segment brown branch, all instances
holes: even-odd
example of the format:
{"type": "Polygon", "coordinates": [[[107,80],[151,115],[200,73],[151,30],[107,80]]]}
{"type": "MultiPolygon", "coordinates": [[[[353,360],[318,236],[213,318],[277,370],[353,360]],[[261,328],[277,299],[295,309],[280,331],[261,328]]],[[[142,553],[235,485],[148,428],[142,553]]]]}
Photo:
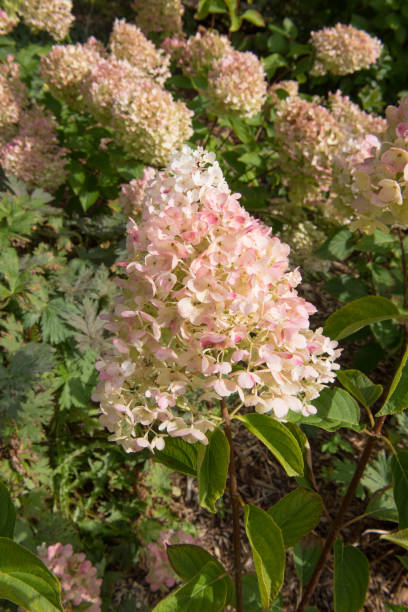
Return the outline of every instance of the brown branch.
{"type": "Polygon", "coordinates": [[[233,523],[234,562],[234,569],[236,593],[236,608],[237,612],[243,612],[242,581],[241,548],[240,523],[240,497],[238,491],[234,449],[233,446],[231,423],[229,414],[225,399],[221,399],[221,409],[224,422],[224,429],[230,448],[229,477],[229,485],[231,500],[233,523]]]}
{"type": "Polygon", "coordinates": [[[370,436],[365,445],[351,482],[344,497],[338,513],[334,519],[329,530],[324,547],[311,579],[307,587],[297,610],[297,612],[304,612],[308,605],[324,568],[326,564],[334,542],[338,532],[342,526],[345,514],[354,496],[357,487],[371,456],[377,437],[381,432],[386,416],[382,416],[378,421],[374,430],[374,436],[370,436]]]}

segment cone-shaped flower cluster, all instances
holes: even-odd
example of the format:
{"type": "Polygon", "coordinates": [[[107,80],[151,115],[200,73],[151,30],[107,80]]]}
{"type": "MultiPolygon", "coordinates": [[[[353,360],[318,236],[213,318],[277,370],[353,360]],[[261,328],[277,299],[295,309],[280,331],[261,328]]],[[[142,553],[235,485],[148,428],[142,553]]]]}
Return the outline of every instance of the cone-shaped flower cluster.
{"type": "Polygon", "coordinates": [[[18,18],[10,16],[4,10],[0,9],[0,35],[6,35],[12,31],[15,26],[18,22],[18,18]]]}
{"type": "Polygon", "coordinates": [[[59,542],[51,546],[41,545],[37,550],[38,555],[48,569],[56,575],[60,581],[62,594],[62,604],[69,609],[75,609],[80,606],[88,612],[100,612],[101,606],[100,591],[102,580],[97,578],[97,570],[86,557],[84,553],[74,553],[71,544],[63,545],[59,542]],[[82,607],[81,604],[86,605],[84,604],[89,603],[88,607],[82,607]]]}
{"type": "Polygon", "coordinates": [[[162,44],[163,48],[171,54],[173,60],[177,61],[186,76],[194,77],[202,77],[206,78],[214,60],[218,60],[224,55],[235,51],[227,37],[215,31],[199,27],[198,32],[186,40],[178,38],[168,38],[164,40],[162,44]]]}
{"type": "Polygon", "coordinates": [[[109,44],[112,53],[118,60],[126,60],[130,64],[140,69],[140,71],[160,84],[163,85],[170,76],[170,72],[168,67],[170,62],[170,56],[164,53],[164,51],[156,48],[152,42],[148,40],[137,26],[127,23],[123,20],[116,19],[114,25],[109,44]]]}
{"type": "Polygon", "coordinates": [[[214,61],[208,75],[208,94],[215,112],[224,113],[234,113],[243,117],[251,117],[260,111],[266,99],[267,84],[262,64],[255,54],[248,52],[233,51],[214,61]]]}
{"type": "Polygon", "coordinates": [[[285,99],[290,96],[296,96],[299,91],[299,85],[298,81],[292,80],[282,80],[271,85],[268,90],[268,94],[271,98],[272,102],[277,106],[285,99]],[[283,95],[277,95],[282,93],[283,95]],[[286,93],[286,97],[284,94],[286,93]]]}
{"type": "Polygon", "coordinates": [[[71,25],[74,20],[72,13],[72,0],[19,0],[18,5],[18,10],[19,14],[28,26],[36,30],[45,30],[57,41],[63,40],[68,35],[71,25]]]}
{"type": "Polygon", "coordinates": [[[158,32],[166,36],[180,35],[182,32],[182,16],[184,12],[184,8],[180,0],[134,0],[132,4],[133,11],[136,11],[136,23],[146,35],[152,32],[158,32]]]}
{"type": "Polygon", "coordinates": [[[65,155],[67,151],[59,146],[56,133],[56,122],[52,115],[40,107],[34,107],[21,114],[17,134],[6,144],[0,150],[0,162],[6,175],[10,174],[25,182],[29,190],[38,187],[53,193],[59,186],[65,182],[67,176],[65,155]]]}
{"type": "Polygon", "coordinates": [[[0,143],[7,141],[15,132],[15,125],[18,121],[23,108],[28,102],[26,86],[22,82],[20,78],[20,69],[18,64],[14,61],[14,57],[10,54],[4,62],[0,63],[0,143]]]}
{"type": "Polygon", "coordinates": [[[136,26],[131,26],[122,21],[116,21],[110,42],[113,53],[108,56],[99,42],[92,38],[85,44],[54,46],[50,53],[42,59],[42,76],[53,94],[77,110],[90,112],[96,120],[112,130],[116,141],[139,159],[150,165],[164,165],[169,160],[171,153],[192,135],[191,119],[193,114],[183,102],[174,100],[171,94],[159,85],[168,77],[169,57],[153,46],[136,26]]]}
{"type": "Polygon", "coordinates": [[[157,541],[149,544],[145,553],[145,563],[148,573],[146,576],[146,580],[149,584],[152,591],[165,591],[175,585],[177,577],[168,559],[167,552],[167,545],[184,544],[197,544],[196,540],[190,535],[180,529],[176,531],[172,530],[160,532],[157,541]]]}
{"type": "Polygon", "coordinates": [[[285,181],[289,188],[290,199],[295,202],[320,203],[327,207],[328,201],[341,204],[342,209],[341,216],[344,212],[343,205],[348,198],[350,206],[353,197],[349,188],[353,180],[351,175],[353,160],[361,162],[370,155],[371,147],[376,146],[379,136],[385,132],[386,124],[384,119],[372,113],[368,114],[363,111],[347,97],[338,92],[329,95],[328,103],[329,109],[316,102],[309,102],[289,92],[290,96],[278,103],[275,127],[275,139],[279,153],[281,170],[285,181]]]}
{"type": "Polygon", "coordinates": [[[208,403],[235,394],[248,406],[254,406],[257,412],[269,412],[284,419],[290,409],[305,415],[316,412],[311,402],[325,385],[334,379],[335,359],[339,354],[337,343],[309,329],[309,316],[316,308],[297,295],[295,288],[301,280],[298,271],[288,272],[289,247],[271,235],[270,230],[252,217],[238,203],[239,194],[231,194],[213,154],[184,148],[147,188],[141,225],[131,220],[128,227],[128,260],[122,264],[125,278],[118,281],[121,292],[116,301],[115,311],[106,326],[114,335],[111,351],[98,362],[99,382],[93,398],[101,404],[101,422],[113,433],[112,437],[128,451],[163,448],[165,434],[182,437],[189,442],[207,442],[205,432],[213,428],[219,417],[208,403]]]}
{"type": "Polygon", "coordinates": [[[393,226],[408,228],[408,97],[405,97],[400,103],[398,107],[391,106],[386,109],[387,127],[387,132],[375,154],[367,159],[364,163],[357,166],[354,172],[358,196],[352,204],[358,218],[352,225],[353,229],[358,228],[366,232],[371,233],[377,228],[387,232],[393,226]]]}
{"type": "Polygon", "coordinates": [[[311,32],[311,36],[310,41],[315,50],[316,58],[311,73],[316,76],[322,76],[329,72],[335,75],[344,75],[368,68],[377,61],[382,51],[383,45],[379,39],[371,36],[364,31],[356,29],[351,25],[346,25],[338,23],[333,27],[326,27],[318,31],[311,32]]]}
{"type": "Polygon", "coordinates": [[[288,184],[290,199],[296,202],[318,203],[325,199],[325,194],[330,189],[331,179],[331,160],[334,152],[337,151],[342,141],[342,131],[338,123],[328,109],[316,103],[304,100],[297,96],[288,96],[278,107],[275,125],[275,138],[280,157],[280,164],[283,175],[288,184]]]}

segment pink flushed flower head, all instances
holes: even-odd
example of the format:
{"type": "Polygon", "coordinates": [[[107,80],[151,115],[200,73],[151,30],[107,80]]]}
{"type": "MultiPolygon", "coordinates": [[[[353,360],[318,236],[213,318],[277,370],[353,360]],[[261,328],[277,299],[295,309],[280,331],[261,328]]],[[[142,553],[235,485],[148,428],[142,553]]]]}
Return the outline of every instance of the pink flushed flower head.
{"type": "Polygon", "coordinates": [[[315,50],[316,56],[315,62],[311,72],[314,76],[321,76],[329,72],[335,75],[344,75],[368,68],[375,63],[381,54],[383,46],[379,39],[371,36],[364,31],[356,29],[351,25],[346,25],[338,23],[336,26],[323,28],[322,30],[311,32],[310,41],[315,50]]]}
{"type": "Polygon", "coordinates": [[[134,179],[128,183],[121,185],[121,192],[119,198],[119,204],[124,214],[128,216],[136,216],[141,212],[147,186],[155,176],[155,169],[150,167],[145,167],[141,179],[134,179]]]}
{"type": "Polygon", "coordinates": [[[49,54],[41,58],[41,75],[53,96],[63,101],[73,108],[82,111],[84,110],[84,85],[87,81],[91,72],[96,69],[99,64],[104,59],[101,54],[103,49],[92,36],[85,44],[78,43],[74,45],[54,45],[49,54]]]}
{"type": "Polygon", "coordinates": [[[152,591],[165,591],[174,586],[178,579],[168,559],[167,550],[167,545],[184,544],[198,544],[197,540],[180,529],[176,530],[161,531],[156,542],[152,543],[148,545],[144,555],[146,568],[148,572],[146,580],[149,584],[152,591]]]}
{"type": "Polygon", "coordinates": [[[326,201],[331,182],[331,162],[333,155],[338,149],[343,140],[343,131],[328,109],[316,103],[304,100],[297,96],[289,96],[278,105],[275,126],[275,139],[280,160],[280,165],[284,180],[288,186],[290,199],[295,202],[305,202],[314,204],[326,201]]]}
{"type": "Polygon", "coordinates": [[[114,25],[109,44],[112,54],[118,59],[128,61],[131,65],[135,66],[147,76],[151,78],[162,86],[170,76],[169,65],[171,57],[162,50],[155,47],[153,43],[146,38],[143,33],[137,26],[127,23],[123,20],[116,19],[114,25]]]}
{"type": "Polygon", "coordinates": [[[238,202],[239,194],[231,194],[213,154],[200,149],[193,151],[186,147],[173,156],[167,168],[159,173],[147,188],[141,223],[129,220],[127,237],[128,255],[122,267],[125,277],[118,280],[119,293],[113,314],[105,327],[113,333],[112,349],[97,363],[99,383],[92,398],[101,405],[101,423],[111,431],[111,437],[129,452],[164,447],[166,435],[183,438],[187,441],[207,443],[206,432],[219,424],[219,418],[209,403],[236,394],[245,405],[283,420],[290,410],[307,415],[316,411],[311,402],[325,385],[334,380],[335,360],[339,354],[337,343],[309,329],[309,317],[316,309],[298,295],[295,288],[301,280],[299,271],[288,271],[289,247],[271,235],[271,230],[252,217],[238,202]],[[199,392],[199,400],[188,400],[199,392]]]}
{"type": "Polygon", "coordinates": [[[100,592],[102,580],[97,577],[97,570],[86,557],[84,553],[74,553],[71,544],[63,545],[60,542],[48,547],[44,544],[37,548],[37,554],[50,571],[54,573],[60,581],[62,601],[63,605],[75,610],[79,606],[87,601],[90,605],[85,608],[87,612],[101,612],[101,603],[100,592]]]}
{"type": "Polygon", "coordinates": [[[261,109],[266,99],[267,84],[262,64],[255,54],[247,52],[232,51],[213,61],[211,69],[208,75],[208,89],[206,93],[211,101],[214,112],[225,113],[235,113],[236,115],[249,118],[258,113],[261,109]]]}
{"type": "Polygon", "coordinates": [[[18,23],[18,18],[8,15],[4,10],[0,9],[0,35],[6,35],[10,33],[18,23]]]}
{"type": "Polygon", "coordinates": [[[208,30],[200,26],[197,33],[186,40],[178,38],[168,38],[163,41],[162,45],[172,57],[179,65],[185,75],[193,78],[200,77],[206,78],[214,60],[218,60],[224,55],[233,52],[234,49],[226,36],[212,30],[208,30]]]}
{"type": "Polygon", "coordinates": [[[5,142],[14,135],[16,128],[14,124],[18,123],[22,110],[28,102],[27,90],[20,77],[20,70],[19,66],[14,60],[14,56],[9,55],[6,60],[0,63],[0,142],[5,142]]]}
{"type": "Polygon", "coordinates": [[[184,8],[180,0],[150,0],[147,2],[144,0],[133,0],[132,7],[136,14],[136,23],[146,35],[152,32],[158,32],[165,36],[182,35],[182,16],[184,12],[184,8]]]}
{"type": "Polygon", "coordinates": [[[392,227],[408,228],[408,97],[404,97],[398,107],[389,106],[386,111],[387,123],[387,133],[381,140],[381,144],[363,163],[356,166],[354,173],[357,197],[352,203],[357,218],[352,225],[353,229],[357,228],[370,234],[377,228],[387,232],[392,227]]]}
{"type": "Polygon", "coordinates": [[[59,146],[56,133],[56,122],[52,115],[40,107],[33,107],[21,114],[17,134],[6,144],[0,148],[0,162],[6,175],[12,175],[26,183],[28,189],[40,188],[52,192],[65,182],[67,174],[66,165],[66,158],[67,150],[59,146]]]}
{"type": "Polygon", "coordinates": [[[74,18],[72,14],[72,0],[19,0],[18,5],[18,12],[21,17],[28,26],[36,30],[46,30],[55,40],[60,41],[67,37],[74,18]]]}

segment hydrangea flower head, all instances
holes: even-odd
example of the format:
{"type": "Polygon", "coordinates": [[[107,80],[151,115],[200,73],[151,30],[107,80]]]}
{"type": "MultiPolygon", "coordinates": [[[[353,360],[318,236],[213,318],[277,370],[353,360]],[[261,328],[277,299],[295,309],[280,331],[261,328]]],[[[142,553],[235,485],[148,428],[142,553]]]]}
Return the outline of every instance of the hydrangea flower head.
{"type": "Polygon", "coordinates": [[[123,20],[116,19],[110,39],[110,50],[117,59],[128,61],[132,65],[137,67],[147,76],[151,78],[161,85],[170,77],[170,72],[168,67],[170,62],[170,56],[160,49],[156,49],[153,43],[146,38],[143,33],[137,26],[127,23],[123,20]]]}
{"type": "Polygon", "coordinates": [[[273,103],[277,106],[281,103],[281,101],[287,97],[292,96],[297,96],[299,92],[299,85],[298,81],[292,80],[282,80],[271,85],[268,90],[268,94],[271,98],[273,103]],[[284,92],[287,94],[286,97],[280,97],[277,92],[284,92]]]}
{"type": "Polygon", "coordinates": [[[353,229],[357,228],[368,233],[372,233],[377,228],[387,232],[392,226],[408,229],[408,96],[400,102],[398,107],[388,107],[386,113],[388,128],[385,136],[381,141],[381,146],[372,151],[372,155],[361,164],[356,166],[354,173],[357,197],[352,203],[358,219],[351,225],[353,229]]]}
{"type": "Polygon", "coordinates": [[[20,69],[19,65],[14,61],[14,56],[9,55],[6,60],[0,63],[0,141],[4,141],[11,137],[14,131],[14,126],[18,121],[23,108],[28,103],[27,89],[21,80],[20,69]]]}
{"type": "Polygon", "coordinates": [[[146,580],[149,584],[152,591],[165,591],[174,586],[178,579],[168,559],[167,550],[167,545],[184,544],[197,544],[196,539],[179,528],[177,531],[173,530],[161,531],[156,541],[148,545],[145,554],[145,563],[148,573],[146,576],[146,580]]]}
{"type": "Polygon", "coordinates": [[[180,0],[150,0],[147,2],[144,0],[133,0],[132,7],[136,14],[136,23],[146,35],[152,32],[157,32],[167,36],[182,35],[182,16],[184,12],[184,8],[180,0]]]}
{"type": "Polygon", "coordinates": [[[301,279],[299,271],[288,271],[289,247],[271,235],[271,230],[252,217],[239,203],[239,195],[230,192],[214,154],[185,147],[174,156],[165,170],[158,172],[147,188],[141,222],[129,221],[127,238],[128,256],[122,267],[125,277],[117,281],[120,289],[114,312],[105,327],[113,333],[112,348],[97,364],[100,380],[92,398],[100,402],[102,423],[128,452],[164,447],[166,435],[183,438],[188,442],[207,442],[206,432],[221,422],[212,402],[236,394],[245,405],[283,420],[290,410],[307,415],[316,411],[311,402],[325,385],[334,379],[335,359],[339,354],[336,343],[309,328],[309,317],[316,309],[298,295],[295,289],[301,279]]]}
{"type": "Polygon", "coordinates": [[[255,54],[248,52],[232,51],[214,60],[208,75],[208,89],[206,93],[211,101],[215,113],[234,113],[239,116],[248,118],[258,113],[261,109],[266,99],[267,85],[264,70],[262,64],[255,54]]]}
{"type": "Polygon", "coordinates": [[[6,35],[10,33],[18,23],[18,18],[8,15],[4,10],[0,9],[0,35],[6,35]]]}
{"type": "Polygon", "coordinates": [[[34,107],[21,114],[17,134],[0,149],[0,162],[6,175],[12,175],[26,183],[28,189],[39,187],[52,193],[65,182],[67,174],[66,165],[66,157],[67,150],[59,146],[56,133],[56,122],[52,115],[40,107],[34,107]]]}
{"type": "Polygon", "coordinates": [[[326,27],[318,31],[311,32],[310,41],[315,50],[316,56],[315,62],[311,72],[314,76],[322,76],[329,72],[335,75],[344,75],[368,68],[377,61],[382,51],[383,45],[379,39],[371,36],[364,31],[357,29],[351,25],[346,25],[338,23],[333,27],[326,27]]]}
{"type": "Polygon", "coordinates": [[[71,25],[74,20],[72,13],[72,0],[19,0],[18,5],[18,13],[29,27],[34,29],[47,31],[55,40],[59,41],[64,39],[68,35],[71,25]]]}
{"type": "Polygon", "coordinates": [[[74,610],[82,604],[89,603],[89,606],[82,608],[88,612],[100,612],[102,603],[100,597],[100,591],[102,580],[97,577],[97,570],[86,557],[84,553],[74,553],[71,544],[63,545],[60,542],[48,547],[44,544],[37,548],[37,553],[39,557],[48,568],[52,572],[57,576],[61,584],[62,598],[63,605],[74,610]]]}
{"type": "Polygon", "coordinates": [[[197,33],[186,40],[178,38],[168,38],[163,41],[162,45],[171,55],[173,60],[177,61],[183,72],[187,76],[194,77],[202,77],[206,78],[214,60],[218,60],[224,55],[233,52],[234,50],[230,42],[226,36],[212,30],[208,30],[200,26],[197,33]]]}
{"type": "Polygon", "coordinates": [[[132,179],[129,183],[121,185],[121,192],[119,196],[119,204],[124,214],[135,216],[141,212],[143,203],[145,196],[146,188],[151,180],[155,177],[155,170],[151,167],[145,167],[141,179],[132,179]]]}

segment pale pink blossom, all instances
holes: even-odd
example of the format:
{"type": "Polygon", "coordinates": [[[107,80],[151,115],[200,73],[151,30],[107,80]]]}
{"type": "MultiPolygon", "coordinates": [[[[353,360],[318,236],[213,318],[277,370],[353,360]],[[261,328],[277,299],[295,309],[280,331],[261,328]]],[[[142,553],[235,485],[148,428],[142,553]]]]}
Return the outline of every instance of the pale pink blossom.
{"type": "Polygon", "coordinates": [[[45,543],[36,549],[39,557],[48,568],[52,572],[56,575],[60,582],[61,586],[61,595],[63,606],[74,610],[79,606],[88,612],[100,612],[102,603],[100,596],[100,592],[102,580],[97,577],[97,570],[86,557],[84,553],[74,553],[71,543],[64,546],[61,542],[47,547],[45,543]]]}
{"type": "Polygon", "coordinates": [[[7,14],[4,10],[0,9],[0,35],[6,35],[10,33],[18,23],[18,18],[7,14]]]}
{"type": "Polygon", "coordinates": [[[379,39],[371,36],[363,30],[359,30],[352,26],[338,23],[333,27],[326,27],[321,30],[311,32],[310,42],[314,48],[316,56],[314,65],[311,72],[316,76],[321,76],[329,72],[335,75],[344,75],[368,68],[377,61],[384,47],[379,39]]]}
{"type": "Polygon", "coordinates": [[[307,415],[314,411],[311,402],[325,385],[334,380],[335,360],[339,354],[336,343],[309,329],[309,317],[316,309],[298,295],[295,288],[301,279],[298,271],[288,272],[289,247],[271,235],[271,230],[252,217],[238,202],[239,194],[231,194],[214,155],[203,150],[192,151],[186,147],[175,155],[166,169],[157,173],[146,189],[141,222],[129,219],[125,277],[118,280],[119,294],[107,328],[114,334],[112,348],[96,365],[99,372],[99,383],[92,397],[101,405],[101,422],[128,452],[148,447],[154,450],[166,435],[207,443],[206,433],[219,423],[219,416],[210,403],[235,393],[244,404],[254,406],[257,411],[273,413],[283,419],[290,408],[307,415]],[[189,391],[194,391],[197,399],[191,402],[189,391]]]}
{"type": "Polygon", "coordinates": [[[182,35],[182,17],[184,12],[184,8],[181,0],[133,0],[132,7],[136,14],[136,23],[146,35],[152,32],[158,32],[165,36],[182,35]]]}
{"type": "Polygon", "coordinates": [[[55,40],[60,41],[67,37],[74,18],[72,14],[72,0],[19,0],[18,5],[18,12],[20,16],[29,27],[35,30],[46,30],[55,40]]]}
{"type": "Polygon", "coordinates": [[[205,93],[210,99],[214,113],[230,113],[245,117],[251,117],[260,111],[266,99],[267,84],[264,70],[262,64],[255,54],[248,52],[231,51],[214,60],[208,75],[208,89],[205,93]]]}
{"type": "Polygon", "coordinates": [[[145,194],[146,188],[155,175],[155,170],[150,167],[145,167],[141,179],[134,179],[128,183],[121,185],[121,192],[119,196],[119,204],[123,213],[127,216],[131,215],[133,216],[137,215],[141,212],[145,194]]]}
{"type": "Polygon", "coordinates": [[[176,530],[161,531],[156,541],[147,545],[144,555],[144,561],[147,571],[146,579],[152,591],[165,591],[174,586],[178,579],[168,559],[167,550],[167,545],[184,544],[198,544],[197,539],[186,533],[181,529],[176,530]]]}
{"type": "Polygon", "coordinates": [[[27,89],[21,80],[20,67],[14,60],[14,56],[9,55],[6,60],[0,63],[0,142],[3,143],[13,136],[17,130],[14,124],[18,123],[22,110],[28,103],[27,89]]]}

